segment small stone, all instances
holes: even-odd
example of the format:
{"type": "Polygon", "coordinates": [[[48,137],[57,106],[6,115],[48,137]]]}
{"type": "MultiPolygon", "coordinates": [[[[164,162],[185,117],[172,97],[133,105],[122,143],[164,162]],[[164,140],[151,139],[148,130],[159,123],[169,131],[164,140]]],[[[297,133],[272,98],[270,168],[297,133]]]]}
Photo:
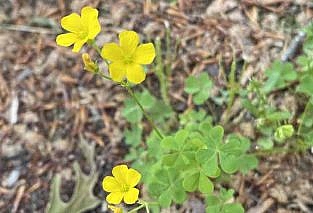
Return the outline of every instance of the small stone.
{"type": "Polygon", "coordinates": [[[20,170],[18,169],[14,169],[16,170],[11,171],[7,178],[3,180],[2,184],[5,188],[6,187],[10,188],[14,186],[18,180],[20,175],[20,170]]]}

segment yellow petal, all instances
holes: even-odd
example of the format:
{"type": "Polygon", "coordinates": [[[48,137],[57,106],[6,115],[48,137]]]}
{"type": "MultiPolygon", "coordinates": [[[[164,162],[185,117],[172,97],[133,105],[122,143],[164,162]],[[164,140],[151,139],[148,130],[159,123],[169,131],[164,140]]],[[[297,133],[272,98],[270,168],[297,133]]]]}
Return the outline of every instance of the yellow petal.
{"type": "Polygon", "coordinates": [[[134,204],[138,199],[139,194],[139,190],[136,188],[132,188],[127,192],[125,193],[124,198],[124,202],[127,204],[134,204]]]}
{"type": "Polygon", "coordinates": [[[139,37],[137,33],[133,31],[124,31],[120,33],[119,36],[120,45],[123,50],[125,54],[130,55],[132,55],[136,49],[136,48],[138,45],[139,41],[139,37]]]}
{"type": "Polygon", "coordinates": [[[138,46],[135,52],[134,58],[136,63],[141,64],[151,64],[155,57],[155,49],[153,44],[151,43],[146,43],[148,44],[143,44],[138,46]]]}
{"type": "Polygon", "coordinates": [[[72,50],[74,52],[79,52],[83,45],[87,42],[88,38],[87,38],[83,40],[77,40],[74,44],[74,46],[72,50]]]}
{"type": "Polygon", "coordinates": [[[109,194],[106,198],[107,202],[113,204],[117,204],[121,203],[122,199],[123,199],[124,193],[120,192],[113,192],[109,194]]]}
{"type": "Polygon", "coordinates": [[[81,15],[82,23],[88,30],[88,38],[90,39],[94,39],[98,34],[101,30],[101,28],[100,24],[98,20],[98,10],[88,6],[86,7],[84,7],[81,11],[81,15]]]}
{"type": "Polygon", "coordinates": [[[76,33],[80,32],[83,28],[82,29],[81,18],[77,13],[73,13],[69,15],[62,18],[61,21],[61,25],[65,30],[76,33]]]}
{"type": "Polygon", "coordinates": [[[126,77],[131,83],[138,84],[145,80],[146,74],[144,71],[142,66],[138,64],[130,64],[128,65],[127,66],[126,73],[126,77]]]}
{"type": "Polygon", "coordinates": [[[112,170],[112,173],[114,177],[115,177],[119,184],[126,184],[126,176],[128,172],[128,167],[125,165],[117,165],[119,166],[115,166],[112,170]]]}
{"type": "Polygon", "coordinates": [[[128,171],[127,176],[127,184],[129,187],[133,187],[137,185],[139,182],[141,178],[141,174],[137,171],[135,169],[131,169],[131,167],[128,171]]]}
{"type": "Polygon", "coordinates": [[[69,46],[76,42],[78,38],[77,37],[74,33],[64,33],[66,34],[61,34],[57,36],[56,41],[57,45],[62,46],[68,47],[69,46]]]}
{"type": "Polygon", "coordinates": [[[109,65],[109,72],[111,77],[113,81],[120,82],[124,79],[126,72],[126,67],[123,63],[119,62],[114,62],[109,65]]]}
{"type": "Polygon", "coordinates": [[[116,180],[114,177],[110,176],[106,176],[103,180],[102,182],[102,186],[104,190],[104,191],[111,192],[118,192],[122,191],[120,189],[120,185],[116,180]]]}
{"type": "Polygon", "coordinates": [[[118,61],[122,61],[124,58],[122,49],[115,43],[108,43],[104,45],[101,52],[101,55],[103,58],[113,62],[118,61]]]}

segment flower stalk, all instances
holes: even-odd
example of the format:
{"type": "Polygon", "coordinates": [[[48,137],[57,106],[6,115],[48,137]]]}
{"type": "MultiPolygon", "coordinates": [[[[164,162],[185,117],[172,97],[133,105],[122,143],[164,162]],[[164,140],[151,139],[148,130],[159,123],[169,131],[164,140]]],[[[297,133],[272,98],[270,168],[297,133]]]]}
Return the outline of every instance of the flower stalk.
{"type": "Polygon", "coordinates": [[[130,96],[131,96],[139,107],[150,124],[160,138],[161,139],[165,138],[164,137],[161,133],[160,131],[155,124],[152,119],[145,110],[134,93],[130,86],[126,84],[120,84],[124,87],[125,87],[130,96]]]}

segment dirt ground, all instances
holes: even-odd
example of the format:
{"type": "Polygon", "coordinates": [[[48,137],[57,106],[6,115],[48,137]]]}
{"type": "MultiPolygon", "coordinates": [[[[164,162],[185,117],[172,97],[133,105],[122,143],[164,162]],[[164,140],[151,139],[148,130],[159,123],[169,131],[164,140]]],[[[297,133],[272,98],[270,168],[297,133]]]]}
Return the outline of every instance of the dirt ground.
{"type": "MultiPolygon", "coordinates": [[[[313,16],[313,5],[311,0],[191,0],[163,1],[141,0],[78,0],[69,1],[61,0],[0,0],[0,213],[25,212],[29,213],[44,212],[49,198],[50,185],[53,174],[60,173],[63,179],[62,196],[63,200],[69,200],[74,184],[73,161],[79,161],[83,167],[85,163],[78,145],[81,139],[96,145],[96,164],[100,176],[93,193],[104,201],[105,195],[100,186],[103,176],[110,174],[112,167],[121,162],[128,149],[123,140],[123,131],[128,125],[121,115],[122,102],[126,96],[125,91],[110,82],[103,81],[84,71],[80,55],[72,53],[69,48],[58,47],[55,42],[55,37],[60,31],[59,21],[61,17],[74,11],[78,13],[83,6],[88,5],[98,8],[100,12],[100,20],[104,33],[97,37],[98,44],[117,40],[117,33],[122,29],[132,29],[140,33],[144,39],[160,37],[163,41],[169,29],[173,45],[178,42],[177,52],[170,61],[172,72],[170,95],[172,105],[178,113],[191,104],[183,89],[183,82],[187,75],[207,71],[215,81],[216,90],[226,84],[220,73],[219,62],[222,58],[226,73],[229,68],[234,51],[237,59],[247,63],[246,72],[240,83],[244,86],[252,76],[260,76],[268,65],[275,59],[280,59],[290,43],[300,29],[308,24],[313,16]]],[[[309,152],[299,155],[278,155],[261,158],[259,168],[245,176],[236,175],[230,185],[236,189],[236,199],[241,202],[248,213],[275,212],[313,212],[313,154],[309,152]]],[[[183,205],[165,211],[169,212],[204,212],[203,203],[196,196],[183,205]]],[[[252,123],[246,122],[235,128],[232,124],[228,124],[228,131],[234,130],[253,138],[255,133],[247,128],[252,123]]],[[[144,83],[149,89],[158,87],[152,72],[144,83]]],[[[106,212],[104,204],[89,212],[106,212]]],[[[234,110],[233,119],[239,113],[234,110]]],[[[222,116],[223,110],[215,111],[222,116]]],[[[97,55],[94,51],[88,50],[93,55],[97,55]]]]}

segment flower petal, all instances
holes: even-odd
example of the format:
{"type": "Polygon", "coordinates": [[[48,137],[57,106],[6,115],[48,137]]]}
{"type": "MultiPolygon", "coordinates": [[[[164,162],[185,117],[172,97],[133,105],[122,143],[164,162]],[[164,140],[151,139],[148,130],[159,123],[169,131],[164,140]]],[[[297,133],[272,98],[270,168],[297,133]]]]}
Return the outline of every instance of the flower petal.
{"type": "Polygon", "coordinates": [[[126,184],[126,176],[128,171],[128,167],[125,165],[117,165],[119,166],[115,166],[112,170],[112,173],[115,178],[118,182],[120,184],[126,184]]]}
{"type": "Polygon", "coordinates": [[[131,83],[138,84],[145,80],[146,74],[144,71],[142,66],[138,64],[128,64],[127,66],[126,73],[127,80],[131,82],[131,83]]]}
{"type": "Polygon", "coordinates": [[[77,36],[73,33],[64,33],[66,34],[61,34],[56,37],[56,41],[57,45],[67,47],[71,45],[77,41],[78,40],[77,36]]]}
{"type": "Polygon", "coordinates": [[[121,48],[115,43],[108,43],[104,45],[101,52],[101,56],[105,59],[115,62],[116,61],[121,61],[125,58],[123,56],[123,52],[121,48]]]}
{"type": "Polygon", "coordinates": [[[124,196],[124,193],[122,192],[113,192],[109,194],[106,198],[107,202],[113,204],[117,204],[121,203],[122,200],[124,196]]]}
{"type": "Polygon", "coordinates": [[[127,192],[125,193],[124,198],[124,202],[127,204],[134,204],[138,199],[139,194],[139,190],[136,188],[132,188],[127,192]]]}
{"type": "Polygon", "coordinates": [[[146,44],[142,44],[138,46],[135,52],[134,57],[136,63],[141,64],[151,64],[155,57],[155,49],[153,44],[152,43],[148,43],[146,44]]]}
{"type": "Polygon", "coordinates": [[[71,14],[66,16],[61,19],[61,25],[65,30],[76,33],[80,32],[83,28],[81,22],[81,18],[77,13],[73,13],[71,14]]]}
{"type": "Polygon", "coordinates": [[[139,41],[139,37],[137,33],[133,31],[122,31],[119,35],[119,39],[121,48],[123,49],[124,53],[128,55],[132,55],[136,49],[136,48],[138,45],[139,41]]]}
{"type": "Polygon", "coordinates": [[[79,52],[83,45],[87,42],[88,38],[87,38],[83,40],[77,40],[74,44],[74,46],[72,50],[74,52],[79,52]]]}
{"type": "Polygon", "coordinates": [[[90,39],[94,39],[98,34],[101,30],[101,27],[98,18],[98,10],[88,6],[83,8],[82,7],[81,14],[82,23],[88,30],[88,38],[90,39]]]}
{"type": "Polygon", "coordinates": [[[104,190],[104,191],[111,192],[118,192],[122,191],[119,189],[121,188],[119,183],[118,183],[114,177],[110,176],[106,176],[103,180],[102,182],[102,186],[104,190]]]}
{"type": "Polygon", "coordinates": [[[129,187],[133,187],[137,185],[139,182],[141,178],[141,174],[137,171],[135,169],[131,169],[131,167],[128,171],[127,176],[127,184],[129,187]]]}
{"type": "Polygon", "coordinates": [[[109,66],[109,72],[111,77],[113,81],[120,82],[124,79],[126,72],[126,67],[123,63],[119,62],[112,62],[109,66]]]}

